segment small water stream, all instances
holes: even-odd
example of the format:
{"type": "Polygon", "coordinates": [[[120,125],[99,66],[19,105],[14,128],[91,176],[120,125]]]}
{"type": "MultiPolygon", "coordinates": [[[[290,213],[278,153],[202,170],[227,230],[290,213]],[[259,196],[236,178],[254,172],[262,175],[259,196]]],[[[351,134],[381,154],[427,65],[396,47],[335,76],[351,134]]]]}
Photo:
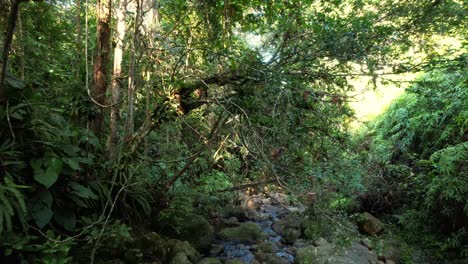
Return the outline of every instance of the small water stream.
{"type": "MultiPolygon", "coordinates": [[[[268,234],[268,241],[272,243],[277,250],[274,250],[274,254],[284,259],[289,264],[294,263],[294,256],[289,245],[284,244],[284,239],[279,234],[275,232],[272,226],[276,221],[278,221],[289,213],[286,209],[272,205],[270,205],[261,207],[255,212],[263,217],[260,218],[269,220],[255,221],[249,221],[258,225],[264,232],[268,234]]],[[[211,257],[216,257],[222,260],[237,259],[246,264],[250,264],[254,261],[257,248],[257,244],[235,241],[225,241],[220,240],[215,241],[215,245],[223,249],[211,255],[211,257]]]]}

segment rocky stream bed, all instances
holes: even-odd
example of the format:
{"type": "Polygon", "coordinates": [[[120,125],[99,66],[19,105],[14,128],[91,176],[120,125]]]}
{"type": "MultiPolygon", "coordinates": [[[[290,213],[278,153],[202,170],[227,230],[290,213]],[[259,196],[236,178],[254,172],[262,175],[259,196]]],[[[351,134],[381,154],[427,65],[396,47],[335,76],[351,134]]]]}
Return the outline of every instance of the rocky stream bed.
{"type": "MultiPolygon", "coordinates": [[[[304,206],[287,204],[286,196],[279,194],[262,195],[258,194],[244,197],[242,206],[227,206],[207,219],[195,214],[172,209],[166,209],[161,212],[155,227],[155,232],[150,232],[141,237],[131,250],[127,250],[120,259],[129,264],[146,263],[191,264],[373,264],[391,264],[402,263],[402,249],[400,245],[382,247],[382,244],[374,247],[376,241],[382,242],[376,235],[383,232],[384,226],[378,219],[367,213],[361,214],[364,220],[358,225],[350,223],[355,235],[343,243],[343,239],[335,239],[332,235],[310,239],[310,235],[306,235],[308,228],[313,228],[316,223],[307,218],[304,206]]],[[[413,259],[414,264],[431,263],[425,255],[418,254],[413,259]]],[[[323,224],[333,227],[338,223],[331,221],[323,224]]]]}

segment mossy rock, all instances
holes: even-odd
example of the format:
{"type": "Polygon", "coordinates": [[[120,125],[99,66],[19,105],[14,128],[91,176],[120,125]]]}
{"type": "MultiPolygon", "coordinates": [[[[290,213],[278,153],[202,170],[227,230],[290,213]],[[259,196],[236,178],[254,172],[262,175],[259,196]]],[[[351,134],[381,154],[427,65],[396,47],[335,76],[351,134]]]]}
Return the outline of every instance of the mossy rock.
{"type": "Polygon", "coordinates": [[[226,263],[227,264],[244,264],[241,260],[237,259],[229,259],[231,260],[227,260],[226,263]]]}
{"type": "Polygon", "coordinates": [[[279,250],[278,246],[269,241],[264,241],[260,243],[259,243],[257,247],[257,251],[259,252],[266,253],[274,253],[278,251],[279,250]]]}
{"type": "Polygon", "coordinates": [[[234,217],[240,221],[246,221],[250,220],[254,218],[256,214],[252,209],[246,208],[239,206],[226,206],[221,210],[221,214],[223,218],[227,219],[231,217],[234,217]]]}
{"type": "Polygon", "coordinates": [[[267,238],[268,236],[257,224],[253,223],[244,223],[239,226],[232,228],[225,228],[219,233],[219,237],[224,240],[234,241],[249,242],[253,243],[254,242],[258,242],[263,240],[267,238]]]}
{"type": "Polygon", "coordinates": [[[181,252],[174,256],[170,262],[170,264],[193,264],[188,258],[188,256],[184,254],[186,253],[181,252]]]}
{"type": "Polygon", "coordinates": [[[259,261],[260,263],[277,264],[288,264],[288,260],[285,259],[273,253],[259,253],[255,254],[255,259],[259,261]]]}
{"type": "Polygon", "coordinates": [[[189,242],[185,241],[176,240],[172,240],[168,243],[171,245],[171,256],[175,257],[176,256],[180,253],[184,253],[184,254],[191,262],[196,263],[201,259],[201,256],[194,248],[189,242]]]}
{"type": "Polygon", "coordinates": [[[359,230],[363,233],[368,235],[373,236],[381,234],[384,230],[384,224],[378,219],[369,213],[365,212],[360,215],[358,220],[358,224],[359,230]]]}
{"type": "Polygon", "coordinates": [[[197,250],[203,251],[209,249],[210,245],[214,238],[214,231],[212,226],[208,222],[208,221],[201,216],[178,210],[170,209],[166,209],[161,211],[156,223],[156,225],[160,233],[169,237],[190,242],[197,250]]]}
{"type": "Polygon", "coordinates": [[[317,259],[316,252],[316,248],[313,246],[308,246],[306,247],[297,249],[296,251],[296,255],[295,264],[318,264],[321,262],[317,259]]]}
{"type": "Polygon", "coordinates": [[[146,256],[151,256],[155,257],[159,260],[163,260],[167,257],[169,250],[168,239],[154,232],[150,232],[138,240],[136,242],[136,247],[142,250],[142,253],[146,256]]]}
{"type": "Polygon", "coordinates": [[[205,258],[201,260],[201,261],[197,263],[199,264],[222,264],[221,260],[213,257],[208,257],[210,258],[205,258]]]}

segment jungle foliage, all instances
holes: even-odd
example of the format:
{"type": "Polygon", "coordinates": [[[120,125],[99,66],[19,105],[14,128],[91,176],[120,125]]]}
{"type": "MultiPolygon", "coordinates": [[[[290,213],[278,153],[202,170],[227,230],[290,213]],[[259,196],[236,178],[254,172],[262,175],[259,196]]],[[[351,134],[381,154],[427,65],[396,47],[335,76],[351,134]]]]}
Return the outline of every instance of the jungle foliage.
{"type": "Polygon", "coordinates": [[[398,188],[392,206],[405,209],[401,222],[413,215],[420,220],[436,214],[431,223],[412,221],[415,230],[428,227],[432,232],[443,223],[445,241],[440,246],[448,249],[466,245],[466,191],[466,122],[467,118],[466,65],[466,4],[459,0],[433,1],[380,1],[364,0],[329,1],[237,0],[224,1],[138,0],[40,1],[8,0],[0,3],[0,40],[2,44],[0,98],[0,258],[35,263],[69,263],[91,254],[92,261],[118,242],[130,240],[131,233],[146,228],[161,209],[172,208],[208,214],[234,199],[234,192],[221,192],[243,183],[270,180],[281,186],[299,200],[306,201],[308,192],[317,192],[317,204],[328,213],[339,211],[358,193],[371,192],[378,197],[388,193],[384,188],[398,188]],[[374,124],[364,138],[369,147],[353,149],[348,126],[354,114],[348,103],[353,97],[352,77],[370,76],[369,87],[378,88],[385,76],[408,72],[428,72],[374,124]],[[126,33],[121,46],[117,44],[117,18],[109,19],[109,46],[103,47],[96,35],[102,26],[98,10],[109,5],[116,7],[124,6],[124,25],[126,33]],[[110,66],[114,56],[101,64],[107,70],[96,72],[97,59],[103,50],[112,52],[120,47],[122,52],[121,75],[113,75],[110,66]],[[105,105],[95,103],[93,79],[102,76],[113,88],[103,94],[105,105]],[[453,50],[440,50],[438,40],[448,37],[463,44],[453,50]],[[102,130],[93,130],[92,122],[101,122],[102,130]],[[384,177],[385,181],[374,180],[366,175],[384,177]],[[117,131],[117,138],[110,139],[111,131],[117,131]]]}
{"type": "Polygon", "coordinates": [[[364,150],[360,154],[370,172],[366,182],[370,197],[367,197],[367,209],[379,213],[395,213],[407,239],[414,241],[423,245],[447,252],[451,251],[466,256],[468,252],[467,244],[468,212],[467,202],[468,190],[468,177],[466,165],[468,154],[467,136],[468,92],[466,88],[467,77],[463,64],[460,68],[449,71],[433,71],[424,75],[406,89],[406,93],[393,102],[387,111],[370,125],[367,131],[362,134],[359,143],[364,145],[364,150]]]}

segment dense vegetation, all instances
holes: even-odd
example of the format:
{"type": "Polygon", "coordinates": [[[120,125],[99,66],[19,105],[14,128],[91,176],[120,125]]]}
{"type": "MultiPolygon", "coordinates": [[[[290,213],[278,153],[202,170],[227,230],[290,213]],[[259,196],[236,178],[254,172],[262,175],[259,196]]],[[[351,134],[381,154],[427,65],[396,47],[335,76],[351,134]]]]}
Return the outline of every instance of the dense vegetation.
{"type": "Polygon", "coordinates": [[[402,240],[433,251],[435,259],[468,258],[468,207],[467,142],[468,96],[466,69],[466,2],[455,0],[382,1],[360,0],[326,1],[246,1],[242,0],[162,1],[137,0],[43,1],[8,0],[0,2],[0,41],[2,50],[0,84],[0,259],[14,263],[87,263],[113,256],[131,240],[160,226],[161,211],[168,208],[207,216],[236,201],[238,192],[244,184],[269,183],[310,207],[308,212],[316,228],[307,229],[306,236],[313,238],[325,232],[327,221],[351,217],[356,213],[366,211],[385,218],[397,228],[402,240]],[[382,90],[388,82],[406,87],[406,93],[396,100],[382,116],[368,123],[356,134],[348,130],[355,113],[349,104],[356,94],[353,79],[370,80],[360,85],[382,90]],[[403,81],[388,77],[420,72],[417,80],[403,81]]]}

